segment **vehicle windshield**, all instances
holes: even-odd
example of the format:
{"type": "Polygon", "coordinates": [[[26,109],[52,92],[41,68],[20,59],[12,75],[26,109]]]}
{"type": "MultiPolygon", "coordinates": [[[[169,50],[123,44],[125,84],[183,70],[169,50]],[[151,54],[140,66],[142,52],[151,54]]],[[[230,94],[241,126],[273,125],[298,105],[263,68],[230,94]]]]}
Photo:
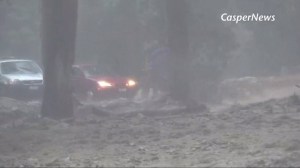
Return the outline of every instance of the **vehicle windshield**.
{"type": "Polygon", "coordinates": [[[92,76],[107,75],[115,75],[115,73],[110,69],[112,68],[101,66],[102,67],[94,65],[92,66],[84,66],[82,69],[85,75],[88,76],[92,76]]]}
{"type": "Polygon", "coordinates": [[[5,62],[1,63],[1,68],[2,74],[37,74],[42,73],[40,68],[39,68],[37,64],[31,61],[14,61],[12,62],[5,62]]]}

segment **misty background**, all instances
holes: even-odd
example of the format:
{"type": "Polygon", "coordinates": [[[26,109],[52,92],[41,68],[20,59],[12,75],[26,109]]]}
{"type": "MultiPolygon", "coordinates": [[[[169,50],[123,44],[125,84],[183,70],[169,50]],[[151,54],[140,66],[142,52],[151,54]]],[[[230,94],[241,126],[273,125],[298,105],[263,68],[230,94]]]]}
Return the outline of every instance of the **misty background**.
{"type": "MultiPolygon", "coordinates": [[[[300,41],[300,23],[297,19],[300,15],[300,1],[294,0],[266,0],[262,1],[254,0],[221,0],[189,0],[188,4],[190,9],[188,14],[189,42],[189,53],[191,57],[190,73],[192,77],[190,82],[195,91],[194,96],[204,96],[212,93],[215,84],[224,79],[229,78],[247,76],[261,76],[278,75],[291,72],[295,69],[299,69],[300,58],[298,54],[300,49],[298,45],[300,41]],[[224,13],[241,15],[256,13],[264,15],[276,15],[276,21],[272,22],[228,22],[223,22],[220,17],[224,13]]],[[[98,63],[104,66],[108,65],[117,71],[142,77],[148,55],[156,49],[162,47],[167,40],[166,5],[160,0],[93,0],[85,1],[81,0],[79,6],[76,57],[76,63],[98,63]]],[[[20,58],[30,58],[41,62],[41,26],[40,0],[10,0],[6,1],[0,1],[0,56],[14,56],[20,58]]]]}

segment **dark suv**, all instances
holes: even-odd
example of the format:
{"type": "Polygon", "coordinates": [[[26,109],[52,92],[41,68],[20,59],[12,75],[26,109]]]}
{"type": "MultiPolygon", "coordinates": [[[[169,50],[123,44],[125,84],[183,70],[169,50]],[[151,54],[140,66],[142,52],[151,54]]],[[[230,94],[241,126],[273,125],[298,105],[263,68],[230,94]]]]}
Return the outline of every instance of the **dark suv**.
{"type": "Polygon", "coordinates": [[[111,72],[106,69],[101,68],[97,65],[85,64],[79,65],[73,65],[72,79],[73,89],[75,95],[88,96],[91,98],[102,99],[106,99],[122,97],[132,98],[135,94],[138,88],[138,84],[135,78],[129,76],[119,75],[111,72]]]}

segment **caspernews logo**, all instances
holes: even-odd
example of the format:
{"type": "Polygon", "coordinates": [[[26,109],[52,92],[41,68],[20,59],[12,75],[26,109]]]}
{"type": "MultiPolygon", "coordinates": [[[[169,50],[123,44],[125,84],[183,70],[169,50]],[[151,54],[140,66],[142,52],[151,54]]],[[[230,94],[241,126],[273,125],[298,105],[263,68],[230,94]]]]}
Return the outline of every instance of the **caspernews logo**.
{"type": "Polygon", "coordinates": [[[237,23],[242,22],[249,22],[253,21],[258,22],[274,22],[276,20],[276,16],[274,15],[263,15],[258,13],[254,13],[249,15],[238,15],[234,14],[234,15],[226,13],[223,13],[221,16],[221,20],[225,22],[233,22],[237,23]]]}

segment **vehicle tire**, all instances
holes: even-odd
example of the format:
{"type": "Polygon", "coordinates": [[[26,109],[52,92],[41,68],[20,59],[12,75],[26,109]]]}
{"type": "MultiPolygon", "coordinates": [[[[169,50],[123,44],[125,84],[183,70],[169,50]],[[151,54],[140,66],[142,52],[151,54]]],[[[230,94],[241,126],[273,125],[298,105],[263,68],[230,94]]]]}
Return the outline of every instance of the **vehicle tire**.
{"type": "Polygon", "coordinates": [[[87,91],[86,94],[86,101],[93,101],[95,96],[94,92],[92,91],[87,91]]]}
{"type": "Polygon", "coordinates": [[[8,96],[6,90],[5,86],[2,84],[0,86],[0,97],[7,97],[8,96]]]}
{"type": "Polygon", "coordinates": [[[0,87],[0,97],[5,97],[3,91],[4,90],[3,87],[0,87]]]}

